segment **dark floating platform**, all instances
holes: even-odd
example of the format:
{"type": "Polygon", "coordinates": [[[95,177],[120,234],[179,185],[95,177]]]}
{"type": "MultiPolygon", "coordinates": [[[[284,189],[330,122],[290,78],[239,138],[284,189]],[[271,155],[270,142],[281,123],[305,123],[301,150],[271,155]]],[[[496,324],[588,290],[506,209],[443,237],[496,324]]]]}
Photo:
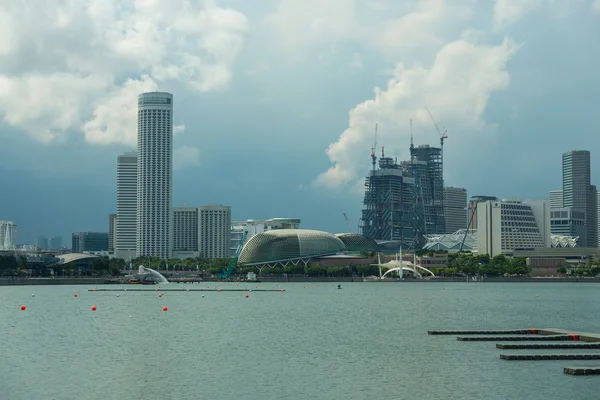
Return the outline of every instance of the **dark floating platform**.
{"type": "Polygon", "coordinates": [[[546,354],[526,355],[515,355],[501,354],[500,357],[501,359],[513,361],[532,360],[600,360],[600,354],[556,354],[550,355],[546,354]]]}
{"type": "Polygon", "coordinates": [[[256,289],[234,288],[223,288],[219,289],[211,288],[162,288],[158,289],[150,288],[146,289],[138,288],[104,288],[100,289],[88,289],[88,292],[220,292],[284,292],[284,289],[256,289]]]}
{"type": "Polygon", "coordinates": [[[514,350],[537,349],[600,349],[600,343],[584,343],[580,344],[496,344],[497,349],[514,350]]]}
{"type": "Polygon", "coordinates": [[[503,336],[481,337],[457,337],[457,341],[556,341],[577,340],[573,336],[569,335],[543,335],[539,336],[537,335],[535,336],[503,336]]]}
{"type": "Polygon", "coordinates": [[[568,375],[600,375],[600,367],[568,367],[564,368],[564,373],[568,375]]]}
{"type": "Polygon", "coordinates": [[[520,330],[453,330],[433,330],[427,331],[429,335],[480,335],[486,334],[503,335],[536,334],[539,332],[535,329],[522,329],[520,330]]]}

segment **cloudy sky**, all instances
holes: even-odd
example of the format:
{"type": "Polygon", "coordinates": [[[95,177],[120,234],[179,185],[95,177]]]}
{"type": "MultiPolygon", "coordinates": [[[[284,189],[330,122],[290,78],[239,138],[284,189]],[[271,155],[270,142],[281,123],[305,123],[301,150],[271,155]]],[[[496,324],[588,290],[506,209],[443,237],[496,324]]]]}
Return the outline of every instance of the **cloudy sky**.
{"type": "Polygon", "coordinates": [[[303,218],[303,227],[334,231],[347,231],[343,213],[349,216],[354,231],[360,216],[363,178],[368,172],[376,122],[379,126],[378,145],[385,146],[386,154],[407,158],[409,142],[409,119],[413,119],[415,144],[439,144],[439,137],[424,107],[428,106],[439,125],[449,131],[445,149],[445,184],[468,188],[469,195],[490,194],[502,197],[547,198],[549,190],[561,187],[561,153],[571,149],[592,150],[594,183],[599,185],[600,143],[600,0],[169,0],[53,0],[39,1],[0,0],[0,219],[15,221],[19,226],[19,242],[34,242],[37,235],[62,235],[67,244],[73,231],[107,231],[107,215],[116,209],[116,156],[136,146],[136,97],[139,92],[157,90],[174,93],[175,138],[174,205],[230,204],[234,219],[285,217],[303,218]]]}

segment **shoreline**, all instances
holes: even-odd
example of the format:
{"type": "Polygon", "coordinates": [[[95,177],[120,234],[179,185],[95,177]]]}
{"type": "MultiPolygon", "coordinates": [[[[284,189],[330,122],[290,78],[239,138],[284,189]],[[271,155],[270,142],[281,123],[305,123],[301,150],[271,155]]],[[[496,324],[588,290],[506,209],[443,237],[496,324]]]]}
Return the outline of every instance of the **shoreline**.
{"type": "MultiPolygon", "coordinates": [[[[322,282],[341,283],[358,283],[373,284],[396,283],[417,283],[421,284],[434,283],[600,283],[600,279],[596,278],[552,277],[491,277],[476,281],[471,281],[467,282],[465,278],[449,278],[438,277],[430,279],[408,279],[401,281],[394,279],[388,279],[380,281],[374,280],[364,281],[362,277],[260,277],[256,283],[318,283],[322,282]]],[[[104,285],[108,278],[89,278],[0,278],[0,286],[19,286],[42,285],[104,285]]],[[[208,279],[197,282],[215,283],[236,283],[236,281],[223,281],[215,279],[208,279]]],[[[169,282],[172,284],[185,284],[188,282],[169,282]]],[[[253,282],[251,281],[238,281],[241,282],[253,282]]]]}

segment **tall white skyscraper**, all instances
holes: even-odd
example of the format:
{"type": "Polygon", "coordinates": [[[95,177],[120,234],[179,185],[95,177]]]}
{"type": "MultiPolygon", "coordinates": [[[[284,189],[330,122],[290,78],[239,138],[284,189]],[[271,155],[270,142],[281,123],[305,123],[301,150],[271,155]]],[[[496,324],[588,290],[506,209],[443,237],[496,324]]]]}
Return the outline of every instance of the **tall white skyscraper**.
{"type": "Polygon", "coordinates": [[[218,258],[226,258],[231,256],[231,209],[229,206],[215,205],[207,205],[198,208],[198,249],[200,256],[211,259],[218,258]]]}
{"type": "Polygon", "coordinates": [[[16,240],[17,226],[14,222],[10,221],[0,221],[0,250],[11,250],[15,249],[16,244],[16,240]]]}
{"type": "Polygon", "coordinates": [[[137,176],[137,223],[136,256],[153,256],[165,259],[170,257],[173,231],[172,218],[172,133],[173,119],[172,94],[161,92],[151,92],[138,95],[138,143],[137,176]]]}
{"type": "Polygon", "coordinates": [[[117,163],[117,214],[115,224],[114,251],[115,257],[125,259],[127,262],[136,256],[136,220],[137,198],[137,153],[133,152],[128,152],[118,156],[117,163]]]}

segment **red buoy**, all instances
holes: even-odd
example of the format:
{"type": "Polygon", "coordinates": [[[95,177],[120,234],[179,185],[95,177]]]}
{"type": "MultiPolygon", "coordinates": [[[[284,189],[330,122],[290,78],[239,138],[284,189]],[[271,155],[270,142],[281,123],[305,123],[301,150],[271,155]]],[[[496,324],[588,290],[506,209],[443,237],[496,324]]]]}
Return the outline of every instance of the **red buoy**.
{"type": "Polygon", "coordinates": [[[168,309],[165,305],[162,310],[166,312],[167,310],[168,312],[168,309]]]}
{"type": "Polygon", "coordinates": [[[92,311],[96,311],[96,309],[97,309],[95,305],[94,304],[91,308],[92,311]]]}
{"type": "Polygon", "coordinates": [[[249,295],[247,294],[245,294],[245,298],[249,298],[249,295]]]}
{"type": "Polygon", "coordinates": [[[23,305],[19,308],[23,311],[27,310],[26,309],[26,306],[24,305],[23,305]]]}
{"type": "Polygon", "coordinates": [[[78,297],[78,294],[76,293],[75,292],[74,297],[78,297]]]}

